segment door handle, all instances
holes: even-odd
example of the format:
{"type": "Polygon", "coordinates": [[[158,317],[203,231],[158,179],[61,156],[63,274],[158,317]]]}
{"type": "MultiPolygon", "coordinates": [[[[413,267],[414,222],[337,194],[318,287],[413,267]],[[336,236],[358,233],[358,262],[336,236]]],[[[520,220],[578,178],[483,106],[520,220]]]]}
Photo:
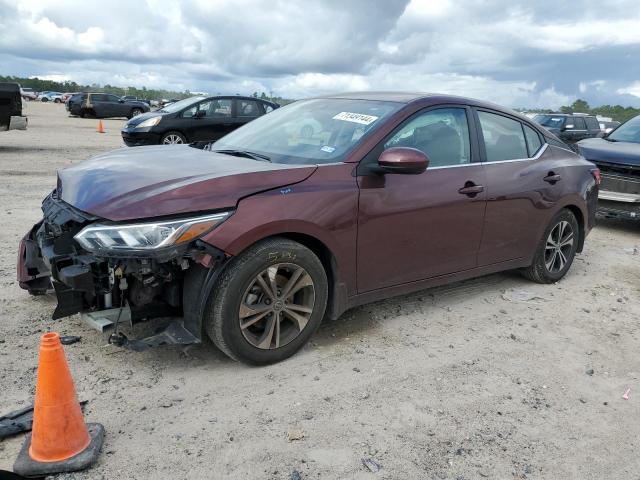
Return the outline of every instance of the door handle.
{"type": "Polygon", "coordinates": [[[552,184],[552,185],[561,180],[561,176],[551,171],[551,172],[547,173],[549,174],[543,178],[544,181],[549,183],[552,184]]]}
{"type": "Polygon", "coordinates": [[[479,193],[484,192],[484,187],[481,185],[477,185],[471,181],[467,181],[463,187],[458,190],[458,193],[466,195],[470,197],[475,197],[479,193]]]}

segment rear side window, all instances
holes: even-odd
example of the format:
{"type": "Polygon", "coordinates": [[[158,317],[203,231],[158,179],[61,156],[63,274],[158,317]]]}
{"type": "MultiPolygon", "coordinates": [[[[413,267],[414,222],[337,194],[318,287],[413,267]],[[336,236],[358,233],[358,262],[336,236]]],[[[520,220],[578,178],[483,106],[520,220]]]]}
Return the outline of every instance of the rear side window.
{"type": "Polygon", "coordinates": [[[91,100],[95,102],[96,101],[107,101],[107,96],[104,94],[92,94],[91,96],[91,100]]]}
{"type": "Polygon", "coordinates": [[[261,115],[262,113],[258,106],[258,102],[251,100],[238,100],[237,103],[238,104],[237,115],[239,117],[256,117],[261,115]]]}
{"type": "Polygon", "coordinates": [[[600,128],[599,122],[598,122],[596,118],[592,117],[586,117],[585,120],[588,129],[593,130],[599,130],[600,128]]]}
{"type": "Polygon", "coordinates": [[[537,132],[527,125],[523,125],[527,143],[529,157],[533,157],[538,151],[542,145],[540,138],[537,132]]]}
{"type": "Polygon", "coordinates": [[[501,115],[480,111],[478,113],[484,141],[486,153],[486,161],[490,162],[495,161],[500,161],[529,158],[522,126],[520,122],[501,115]]]}
{"type": "Polygon", "coordinates": [[[573,128],[576,130],[585,130],[586,128],[584,118],[580,117],[573,117],[572,121],[574,126],[573,128]]]}

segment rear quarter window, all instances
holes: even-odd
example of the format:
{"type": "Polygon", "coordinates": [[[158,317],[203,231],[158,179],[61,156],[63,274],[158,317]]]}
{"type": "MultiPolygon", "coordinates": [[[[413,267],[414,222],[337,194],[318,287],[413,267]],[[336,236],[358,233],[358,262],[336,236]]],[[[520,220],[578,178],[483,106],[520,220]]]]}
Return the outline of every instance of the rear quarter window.
{"type": "Polygon", "coordinates": [[[528,158],[526,143],[522,125],[520,122],[501,115],[478,110],[478,117],[480,121],[481,129],[485,147],[487,162],[493,162],[528,158]]]}
{"type": "Polygon", "coordinates": [[[523,125],[524,130],[527,143],[527,146],[529,157],[534,157],[541,147],[542,143],[540,136],[534,129],[526,125],[523,125]]]}

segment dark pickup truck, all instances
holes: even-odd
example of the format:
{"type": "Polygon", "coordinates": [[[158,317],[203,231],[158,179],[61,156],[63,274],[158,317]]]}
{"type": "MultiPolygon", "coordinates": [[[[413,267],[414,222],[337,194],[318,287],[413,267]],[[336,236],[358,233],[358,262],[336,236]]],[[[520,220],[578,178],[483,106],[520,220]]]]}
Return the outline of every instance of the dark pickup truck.
{"type": "Polygon", "coordinates": [[[17,83],[0,83],[0,131],[17,130],[26,130],[27,126],[27,117],[22,115],[22,103],[20,87],[17,83]]]}

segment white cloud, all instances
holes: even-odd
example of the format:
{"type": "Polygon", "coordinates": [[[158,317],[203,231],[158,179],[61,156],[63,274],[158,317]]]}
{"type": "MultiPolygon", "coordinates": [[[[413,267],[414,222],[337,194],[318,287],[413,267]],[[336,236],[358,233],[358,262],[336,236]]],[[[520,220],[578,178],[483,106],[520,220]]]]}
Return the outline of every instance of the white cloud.
{"type": "Polygon", "coordinates": [[[82,83],[116,84],[226,93],[248,93],[273,90],[275,94],[297,98],[336,91],[382,89],[431,91],[471,96],[515,106],[556,107],[582,95],[637,95],[640,70],[635,55],[640,54],[640,13],[635,0],[619,0],[605,8],[588,0],[577,0],[570,5],[547,0],[519,4],[505,0],[439,0],[388,0],[383,2],[331,0],[308,2],[241,0],[138,1],[114,0],[107,5],[97,0],[22,0],[18,2],[0,0],[0,59],[4,74],[33,75],[72,79],[82,83]],[[621,52],[634,52],[623,63],[621,52]]]}

